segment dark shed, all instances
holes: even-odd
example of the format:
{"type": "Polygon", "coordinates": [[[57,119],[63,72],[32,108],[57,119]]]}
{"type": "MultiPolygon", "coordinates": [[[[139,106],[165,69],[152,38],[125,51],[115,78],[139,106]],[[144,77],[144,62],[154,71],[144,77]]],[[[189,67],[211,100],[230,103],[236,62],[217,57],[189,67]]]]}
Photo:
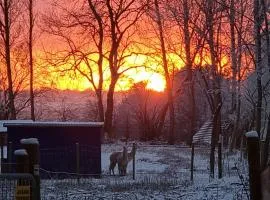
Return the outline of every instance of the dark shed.
{"type": "Polygon", "coordinates": [[[12,142],[12,148],[13,150],[21,148],[20,140],[24,138],[36,138],[39,140],[40,148],[40,164],[41,172],[47,173],[56,172],[63,172],[74,173],[78,170],[77,166],[78,160],[77,155],[79,155],[79,174],[90,174],[101,175],[101,137],[103,129],[103,122],[36,122],[10,123],[6,122],[3,127],[7,127],[7,138],[8,142],[12,142]],[[79,145],[75,146],[77,142],[79,145]]]}

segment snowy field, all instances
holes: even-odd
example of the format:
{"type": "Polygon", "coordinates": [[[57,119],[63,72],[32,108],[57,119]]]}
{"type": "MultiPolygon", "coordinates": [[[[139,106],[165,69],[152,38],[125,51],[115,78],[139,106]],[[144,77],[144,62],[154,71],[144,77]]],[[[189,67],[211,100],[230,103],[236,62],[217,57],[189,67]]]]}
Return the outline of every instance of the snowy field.
{"type": "MultiPolygon", "coordinates": [[[[51,180],[42,181],[41,188],[42,199],[47,200],[59,200],[70,199],[74,200],[107,199],[112,199],[145,200],[143,199],[168,200],[182,199],[189,200],[244,200],[248,199],[247,171],[248,169],[246,160],[240,158],[240,153],[229,154],[224,152],[223,157],[224,177],[221,179],[210,179],[209,174],[209,151],[205,148],[195,149],[194,178],[193,182],[190,181],[190,163],[191,149],[186,147],[159,145],[158,146],[148,145],[144,143],[138,144],[136,156],[136,175],[134,181],[132,177],[132,162],[128,164],[127,176],[118,176],[118,171],[115,167],[116,176],[109,176],[109,156],[111,152],[122,150],[123,144],[120,143],[111,145],[107,144],[102,146],[102,178],[98,179],[90,178],[81,178],[78,184],[77,179],[51,180]]],[[[131,150],[132,144],[128,144],[128,149],[131,150]]]]}

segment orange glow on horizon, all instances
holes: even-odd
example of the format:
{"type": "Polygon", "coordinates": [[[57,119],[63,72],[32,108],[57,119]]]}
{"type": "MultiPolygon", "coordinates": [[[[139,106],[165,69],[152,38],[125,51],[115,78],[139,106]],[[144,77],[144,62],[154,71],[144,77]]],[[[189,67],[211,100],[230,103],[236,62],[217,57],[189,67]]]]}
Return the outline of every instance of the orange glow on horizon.
{"type": "MultiPolygon", "coordinates": [[[[142,82],[146,82],[146,88],[152,90],[159,92],[163,92],[166,88],[166,83],[165,79],[163,75],[163,70],[156,58],[152,60],[147,60],[146,56],[130,56],[126,61],[126,65],[130,67],[137,66],[137,68],[131,69],[125,72],[123,76],[119,79],[114,91],[128,91],[135,83],[142,82]]],[[[41,87],[45,86],[46,87],[54,88],[60,90],[75,90],[79,91],[92,90],[92,86],[86,78],[79,74],[74,75],[74,72],[63,72],[65,73],[54,72],[53,68],[48,70],[50,75],[46,75],[45,84],[44,81],[44,77],[38,77],[43,79],[43,83],[39,85],[41,87]]],[[[169,54],[171,65],[169,66],[177,66],[175,70],[179,70],[184,66],[184,62],[180,60],[173,54],[169,54]]],[[[204,56],[201,59],[199,56],[195,58],[195,64],[207,65],[211,63],[209,56],[204,56]]],[[[110,74],[108,70],[104,72],[104,90],[108,90],[109,86],[110,78],[110,74]]],[[[225,56],[223,56],[220,63],[221,74],[228,65],[228,58],[225,56]]],[[[98,81],[98,76],[94,77],[96,84],[98,81]]],[[[172,71],[173,69],[169,70],[172,71]]]]}
{"type": "MultiPolygon", "coordinates": [[[[130,89],[135,83],[142,82],[142,81],[146,82],[146,88],[152,90],[159,92],[163,92],[165,90],[166,84],[165,80],[163,76],[159,74],[154,72],[139,70],[138,72],[134,73],[129,73],[126,77],[119,80],[117,85],[116,86],[115,90],[118,91],[126,91],[130,89]]],[[[64,76],[62,77],[58,77],[56,81],[54,81],[53,86],[55,88],[61,90],[73,90],[84,91],[92,88],[91,84],[89,82],[86,78],[82,77],[78,77],[75,79],[69,78],[68,76],[64,76]]],[[[107,91],[109,82],[105,82],[105,91],[106,89],[107,91]]]]}
{"type": "MultiPolygon", "coordinates": [[[[146,61],[146,57],[141,55],[142,56],[132,56],[127,58],[125,63],[127,67],[131,67],[138,66],[134,68],[126,71],[119,79],[115,87],[115,91],[126,91],[130,89],[135,83],[142,82],[146,82],[146,88],[152,90],[159,92],[163,92],[166,86],[166,82],[164,78],[161,74],[162,72],[160,66],[156,66],[154,62],[146,61]],[[150,65],[146,68],[145,65],[150,65]]],[[[63,73],[55,72],[53,67],[47,70],[50,72],[46,76],[46,80],[44,84],[48,87],[50,87],[61,90],[77,90],[79,91],[92,90],[93,88],[89,80],[78,73],[77,72],[75,76],[73,71],[67,71],[63,73]]],[[[109,70],[104,70],[104,90],[108,90],[110,81],[110,75],[109,70]]],[[[98,83],[98,75],[95,77],[94,75],[95,82],[98,83]]],[[[63,65],[62,69],[68,66],[63,65]]],[[[81,65],[83,70],[84,65],[81,65]]]]}

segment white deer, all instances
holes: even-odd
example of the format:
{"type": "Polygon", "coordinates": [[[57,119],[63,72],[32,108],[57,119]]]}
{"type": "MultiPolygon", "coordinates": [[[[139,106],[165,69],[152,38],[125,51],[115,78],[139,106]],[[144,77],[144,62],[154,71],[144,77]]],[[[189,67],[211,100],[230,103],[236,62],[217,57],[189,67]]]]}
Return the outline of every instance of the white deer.
{"type": "Polygon", "coordinates": [[[126,175],[128,160],[128,154],[127,149],[125,146],[123,149],[123,153],[121,157],[120,158],[117,163],[118,165],[119,176],[120,175],[124,176],[126,175]]]}
{"type": "Polygon", "coordinates": [[[125,147],[123,147],[123,151],[121,152],[113,152],[110,156],[110,161],[109,172],[111,176],[111,171],[113,175],[115,175],[114,173],[114,169],[117,163],[118,165],[119,175],[121,175],[121,170],[121,166],[120,162],[124,163],[124,160],[125,156],[127,160],[127,148],[125,147]]]}
{"type": "Polygon", "coordinates": [[[133,158],[135,156],[137,147],[135,143],[134,142],[132,149],[128,154],[127,152],[127,148],[125,147],[123,148],[123,152],[113,152],[110,156],[110,163],[109,170],[111,175],[111,171],[112,172],[114,176],[114,169],[117,163],[118,167],[119,175],[126,175],[127,171],[127,166],[128,164],[133,158]]]}
{"type": "MultiPolygon", "coordinates": [[[[120,165],[121,170],[123,170],[123,174],[121,175],[126,175],[127,173],[127,166],[130,161],[133,160],[134,157],[136,153],[137,146],[134,142],[132,149],[128,154],[127,152],[127,160],[125,157],[123,164],[121,162],[120,165]]],[[[118,165],[119,167],[119,162],[118,165]]]]}

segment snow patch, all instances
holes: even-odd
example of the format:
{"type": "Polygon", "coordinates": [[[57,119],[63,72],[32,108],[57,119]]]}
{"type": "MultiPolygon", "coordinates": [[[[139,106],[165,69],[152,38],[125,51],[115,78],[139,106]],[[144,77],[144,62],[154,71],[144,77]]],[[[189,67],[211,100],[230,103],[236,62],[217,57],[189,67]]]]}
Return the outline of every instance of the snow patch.
{"type": "Polygon", "coordinates": [[[25,139],[21,139],[20,142],[22,144],[27,144],[25,145],[30,144],[34,144],[38,145],[39,143],[38,139],[36,138],[29,138],[25,139]]]}
{"type": "Polygon", "coordinates": [[[4,132],[7,132],[7,128],[5,127],[0,126],[0,133],[2,132],[6,133],[4,132]]]}
{"type": "MultiPolygon", "coordinates": [[[[7,158],[7,146],[3,146],[3,158],[7,158]]],[[[0,146],[0,152],[2,151],[0,146]]],[[[0,160],[1,158],[1,153],[0,154],[0,160]]]]}
{"type": "Polygon", "coordinates": [[[246,137],[251,138],[257,138],[258,137],[258,133],[255,131],[252,131],[245,133],[246,137]]]}
{"type": "Polygon", "coordinates": [[[14,151],[14,155],[19,156],[23,156],[28,155],[27,151],[24,149],[19,149],[14,151]]]}

